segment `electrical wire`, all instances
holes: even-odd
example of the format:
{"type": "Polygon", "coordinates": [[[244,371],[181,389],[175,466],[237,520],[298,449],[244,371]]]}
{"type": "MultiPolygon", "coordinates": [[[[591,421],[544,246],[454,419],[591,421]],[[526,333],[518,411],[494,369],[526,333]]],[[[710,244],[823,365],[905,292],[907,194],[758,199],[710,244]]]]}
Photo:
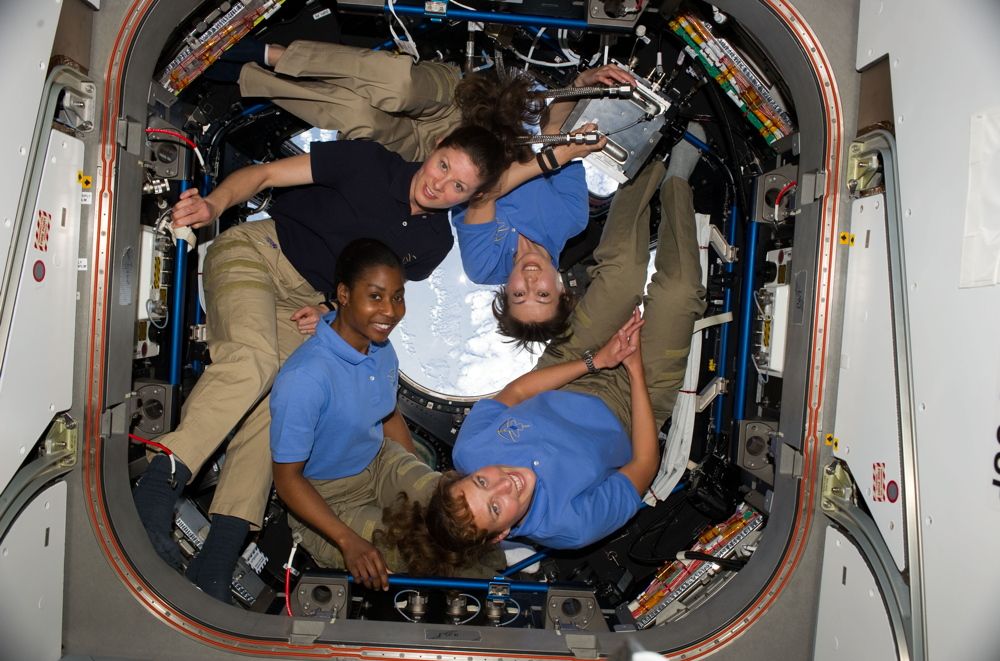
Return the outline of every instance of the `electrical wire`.
{"type": "Polygon", "coordinates": [[[147,315],[151,324],[156,328],[160,330],[167,328],[169,316],[169,308],[166,308],[167,312],[163,316],[162,326],[154,320],[154,313],[150,308],[154,303],[153,299],[147,299],[145,307],[147,315]]]}
{"type": "Polygon", "coordinates": [[[534,39],[533,39],[526,58],[526,62],[524,67],[524,71],[527,72],[528,70],[529,63],[533,55],[535,49],[539,40],[545,32],[547,28],[542,26],[536,33],[534,39]]]}
{"type": "Polygon", "coordinates": [[[581,58],[578,54],[569,47],[568,40],[568,29],[562,28],[557,31],[557,42],[564,57],[570,62],[579,63],[581,58]]]}
{"type": "Polygon", "coordinates": [[[740,570],[746,565],[746,561],[741,559],[727,558],[718,557],[701,551],[687,550],[678,553],[678,560],[699,560],[712,563],[718,565],[720,568],[735,572],[740,570]]]}
{"type": "Polygon", "coordinates": [[[285,586],[286,610],[288,617],[293,617],[291,606],[290,587],[292,567],[292,563],[298,547],[298,542],[293,540],[293,544],[291,548],[289,557],[285,569],[285,586]]]}
{"type": "Polygon", "coordinates": [[[406,590],[402,590],[394,595],[393,602],[394,606],[398,613],[408,621],[414,623],[418,621],[412,618],[404,612],[402,608],[398,605],[397,601],[401,595],[406,594],[419,594],[418,590],[408,589],[406,590]]]}
{"type": "Polygon", "coordinates": [[[148,127],[144,130],[146,134],[163,134],[175,138],[179,140],[193,151],[203,171],[207,173],[205,161],[196,143],[189,138],[179,132],[165,129],[148,127]]]}
{"type": "Polygon", "coordinates": [[[414,62],[419,62],[420,58],[415,41],[408,30],[406,25],[398,15],[395,9],[395,0],[387,0],[388,7],[392,16],[402,29],[406,38],[405,42],[400,38],[394,27],[392,22],[389,23],[389,29],[395,43],[400,50],[410,55],[414,60],[414,62]],[[404,43],[409,45],[409,48],[405,48],[404,43]]]}
{"type": "Polygon", "coordinates": [[[520,616],[521,612],[520,606],[518,602],[514,599],[508,597],[507,601],[511,602],[517,607],[517,611],[511,618],[504,622],[499,624],[498,626],[503,627],[508,625],[512,623],[520,616]]]}
{"type": "Polygon", "coordinates": [[[172,451],[163,444],[128,433],[128,439],[145,444],[155,448],[167,455],[170,461],[171,469],[170,480],[173,481],[176,471],[176,460],[172,451]]]}
{"type": "Polygon", "coordinates": [[[476,606],[476,610],[467,618],[457,623],[457,624],[462,625],[466,624],[476,617],[480,613],[481,609],[481,602],[473,595],[464,593],[460,593],[459,596],[463,596],[468,598],[475,602],[476,606]]]}
{"type": "Polygon", "coordinates": [[[783,199],[786,193],[797,188],[797,180],[786,183],[780,190],[775,199],[774,208],[774,222],[777,223],[779,219],[778,216],[781,202],[783,199]]]}

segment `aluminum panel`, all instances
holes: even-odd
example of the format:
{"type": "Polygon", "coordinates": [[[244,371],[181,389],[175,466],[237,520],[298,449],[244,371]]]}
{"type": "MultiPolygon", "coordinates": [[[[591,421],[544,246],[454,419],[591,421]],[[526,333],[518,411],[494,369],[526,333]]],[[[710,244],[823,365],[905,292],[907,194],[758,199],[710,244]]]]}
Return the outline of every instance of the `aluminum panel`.
{"type": "Polygon", "coordinates": [[[901,461],[890,289],[885,220],[886,203],[883,194],[853,201],[850,230],[843,239],[841,249],[849,252],[846,283],[844,321],[837,409],[834,430],[834,454],[847,463],[898,568],[902,571],[906,566],[903,484],[901,461]]]}
{"type": "Polygon", "coordinates": [[[4,632],[0,655],[6,659],[56,660],[62,658],[63,587],[66,537],[67,488],[66,482],[58,482],[39,495],[27,506],[0,543],[0,591],[9,597],[0,601],[0,618],[4,632]]]}
{"type": "Polygon", "coordinates": [[[32,227],[24,236],[26,243],[25,258],[19,268],[12,324],[0,374],[0,485],[6,485],[42,435],[56,413],[69,409],[72,401],[76,306],[77,262],[81,213],[81,186],[77,178],[84,161],[84,144],[79,140],[54,130],[50,132],[38,196],[31,215],[32,227]]]}
{"type": "Polygon", "coordinates": [[[998,563],[955,563],[955,545],[973,532],[978,556],[990,559],[1000,555],[1000,526],[995,525],[1000,507],[996,460],[1000,419],[1000,347],[995,333],[1000,324],[1000,287],[959,288],[965,212],[969,189],[970,131],[973,115],[1000,107],[1000,87],[985,83],[977,64],[1000,61],[1000,42],[996,38],[1000,5],[986,0],[965,0],[949,4],[946,12],[931,0],[863,0],[860,7],[857,66],[867,66],[886,53],[889,60],[898,161],[902,241],[914,408],[913,431],[916,441],[916,495],[920,526],[907,532],[920,543],[911,560],[923,590],[916,594],[926,629],[927,659],[996,659],[1000,636],[995,614],[1000,571],[998,563]]]}
{"type": "Polygon", "coordinates": [[[17,96],[15,102],[4,103],[4,130],[0,138],[0,285],[5,279],[2,275],[7,271],[13,238],[18,230],[17,210],[21,200],[23,179],[29,164],[31,140],[43,98],[42,92],[61,7],[59,2],[4,2],[2,12],[3,18],[0,22],[0,44],[4,44],[5,52],[16,53],[17,66],[0,67],[0,89],[17,96]]]}
{"type": "Polygon", "coordinates": [[[827,528],[819,600],[819,608],[813,661],[885,661],[898,658],[890,622],[878,587],[863,557],[849,539],[834,528],[827,528]]]}

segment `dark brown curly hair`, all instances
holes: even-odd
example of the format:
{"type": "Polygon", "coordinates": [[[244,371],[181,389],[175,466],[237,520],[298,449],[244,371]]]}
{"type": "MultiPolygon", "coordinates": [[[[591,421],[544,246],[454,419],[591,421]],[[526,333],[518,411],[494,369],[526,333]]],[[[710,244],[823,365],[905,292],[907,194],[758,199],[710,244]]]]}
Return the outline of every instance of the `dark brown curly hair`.
{"type": "Polygon", "coordinates": [[[570,327],[569,318],[577,302],[576,296],[566,289],[561,293],[553,315],[549,320],[540,322],[524,322],[515,318],[512,313],[512,307],[509,303],[506,286],[501,286],[495,296],[492,306],[493,314],[498,323],[498,333],[511,339],[516,346],[532,353],[535,343],[547,343],[554,349],[568,339],[570,327]]]}
{"type": "Polygon", "coordinates": [[[491,131],[506,146],[509,162],[526,162],[533,158],[533,151],[529,145],[514,145],[514,138],[530,135],[524,124],[537,125],[545,108],[544,101],[530,92],[535,82],[528,76],[521,73],[499,77],[490,71],[467,75],[457,86],[455,92],[455,102],[461,112],[463,124],[481,126],[491,131]]]}
{"type": "Polygon", "coordinates": [[[396,547],[407,565],[407,572],[416,575],[449,576],[458,575],[462,568],[477,564],[494,546],[492,540],[499,532],[483,531],[476,527],[471,510],[464,496],[452,488],[463,476],[454,470],[443,473],[426,507],[409,499],[405,493],[400,493],[395,503],[383,510],[382,529],[377,530],[374,537],[377,543],[396,547]]]}

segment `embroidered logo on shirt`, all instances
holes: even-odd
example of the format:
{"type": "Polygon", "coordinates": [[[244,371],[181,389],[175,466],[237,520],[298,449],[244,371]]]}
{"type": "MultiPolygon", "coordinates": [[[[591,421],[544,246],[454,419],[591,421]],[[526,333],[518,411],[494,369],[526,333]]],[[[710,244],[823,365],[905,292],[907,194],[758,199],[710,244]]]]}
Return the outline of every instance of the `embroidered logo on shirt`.
{"type": "Polygon", "coordinates": [[[498,427],[497,432],[499,436],[512,442],[516,442],[524,430],[528,429],[532,426],[520,421],[512,417],[506,420],[498,427]]]}
{"type": "Polygon", "coordinates": [[[497,217],[494,237],[493,239],[494,243],[502,243],[505,237],[512,229],[506,220],[497,217]]]}

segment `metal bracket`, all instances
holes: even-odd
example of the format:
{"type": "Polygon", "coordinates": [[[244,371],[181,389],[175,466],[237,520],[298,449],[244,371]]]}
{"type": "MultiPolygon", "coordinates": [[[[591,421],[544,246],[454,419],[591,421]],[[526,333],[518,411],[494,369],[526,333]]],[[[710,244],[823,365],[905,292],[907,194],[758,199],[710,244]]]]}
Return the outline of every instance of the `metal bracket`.
{"type": "Polygon", "coordinates": [[[43,446],[43,455],[54,460],[59,467],[68,468],[75,466],[77,462],[77,451],[78,431],[76,421],[64,414],[56,417],[47,433],[43,446]]]}
{"type": "Polygon", "coordinates": [[[716,225],[710,225],[709,245],[713,247],[722,261],[728,264],[737,261],[738,248],[731,246],[716,225]]]}
{"type": "Polygon", "coordinates": [[[697,394],[696,407],[697,412],[703,412],[718,396],[727,393],[728,381],[722,377],[715,377],[697,394]]]}
{"type": "Polygon", "coordinates": [[[321,620],[294,619],[292,622],[291,632],[289,633],[288,642],[294,645],[312,645],[322,633],[327,623],[321,620]]]}
{"type": "Polygon", "coordinates": [[[564,589],[550,588],[546,595],[546,628],[558,628],[564,630],[579,630],[604,631],[608,630],[599,605],[593,591],[580,589],[564,589]]]}
{"type": "Polygon", "coordinates": [[[292,611],[296,617],[318,618],[325,621],[333,622],[340,616],[346,617],[351,598],[350,585],[346,577],[340,576],[333,577],[306,573],[299,581],[294,592],[291,605],[292,611]]]}
{"type": "Polygon", "coordinates": [[[143,147],[143,126],[139,121],[127,117],[118,119],[116,129],[116,143],[123,148],[129,153],[137,156],[141,155],[143,147]]]}
{"type": "Polygon", "coordinates": [[[491,599],[501,599],[505,600],[510,598],[510,583],[502,581],[491,581],[488,585],[487,597],[491,599]]]}
{"type": "Polygon", "coordinates": [[[207,343],[207,324],[191,324],[190,329],[189,340],[196,342],[207,343]]]}
{"type": "Polygon", "coordinates": [[[820,170],[801,174],[797,186],[797,194],[799,206],[811,203],[823,197],[826,184],[827,171],[820,170]]]}
{"type": "Polygon", "coordinates": [[[847,168],[847,184],[849,192],[852,198],[858,198],[885,191],[884,169],[881,164],[878,152],[866,150],[865,143],[859,142],[853,142],[849,149],[847,168]]]}
{"type": "Polygon", "coordinates": [[[575,657],[583,659],[595,659],[599,658],[599,644],[596,636],[592,634],[567,633],[564,637],[568,649],[572,652],[575,657]]]}

